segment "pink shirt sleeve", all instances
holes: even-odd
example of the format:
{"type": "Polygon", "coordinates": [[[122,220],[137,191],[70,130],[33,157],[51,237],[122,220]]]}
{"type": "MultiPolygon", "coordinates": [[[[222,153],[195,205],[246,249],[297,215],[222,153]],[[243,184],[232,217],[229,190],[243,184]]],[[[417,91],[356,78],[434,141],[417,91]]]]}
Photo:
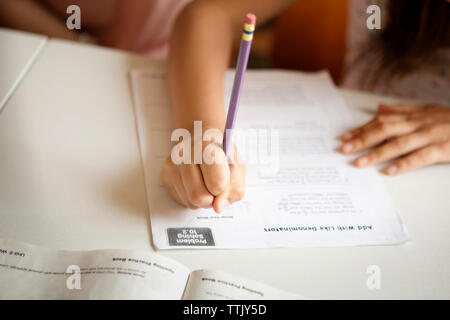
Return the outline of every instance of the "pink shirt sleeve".
{"type": "Polygon", "coordinates": [[[191,0],[157,0],[135,1],[122,1],[119,12],[116,20],[118,24],[114,29],[114,39],[111,46],[115,46],[114,40],[118,47],[147,55],[154,58],[165,58],[168,52],[170,35],[177,16],[181,11],[191,0]]]}

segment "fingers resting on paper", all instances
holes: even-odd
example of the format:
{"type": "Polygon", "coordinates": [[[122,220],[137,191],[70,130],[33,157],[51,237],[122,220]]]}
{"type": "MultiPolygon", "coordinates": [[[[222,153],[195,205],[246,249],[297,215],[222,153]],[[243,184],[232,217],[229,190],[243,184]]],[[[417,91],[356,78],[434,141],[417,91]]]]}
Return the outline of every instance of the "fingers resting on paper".
{"type": "Polygon", "coordinates": [[[345,154],[352,154],[362,152],[367,152],[356,158],[353,163],[358,167],[365,167],[395,160],[383,169],[384,173],[391,175],[399,174],[423,166],[450,161],[450,108],[436,105],[416,106],[406,104],[392,105],[380,104],[376,117],[367,123],[345,133],[341,136],[342,144],[339,151],[345,154]]]}

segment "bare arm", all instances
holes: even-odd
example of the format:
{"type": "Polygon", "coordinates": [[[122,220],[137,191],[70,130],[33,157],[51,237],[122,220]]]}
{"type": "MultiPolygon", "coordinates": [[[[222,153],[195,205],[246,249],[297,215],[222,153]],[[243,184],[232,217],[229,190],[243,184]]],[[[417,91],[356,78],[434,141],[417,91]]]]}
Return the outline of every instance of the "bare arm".
{"type": "Polygon", "coordinates": [[[240,37],[245,14],[252,11],[258,18],[258,24],[275,17],[294,0],[197,0],[190,4],[181,14],[175,26],[171,44],[171,51],[169,59],[169,71],[171,95],[174,112],[174,123],[176,128],[186,128],[191,130],[194,120],[202,120],[205,127],[223,129],[225,122],[223,88],[223,75],[229,64],[232,42],[235,37],[240,37]]]}
{"type": "MultiPolygon", "coordinates": [[[[257,14],[259,24],[275,16],[294,0],[198,0],[193,2],[181,13],[174,28],[169,59],[169,76],[175,128],[184,128],[192,131],[194,121],[202,120],[204,129],[214,128],[223,131],[225,122],[223,86],[223,75],[228,66],[233,39],[240,36],[246,12],[257,14]]],[[[229,204],[241,200],[245,193],[245,165],[238,162],[236,154],[228,160],[220,146],[212,144],[218,162],[214,164],[188,164],[176,165],[168,158],[162,173],[162,179],[171,196],[181,204],[192,209],[213,207],[216,212],[223,212],[229,204]]]]}
{"type": "Polygon", "coordinates": [[[0,25],[11,28],[37,33],[44,34],[48,36],[72,40],[76,40],[77,36],[77,33],[68,29],[67,28],[64,21],[54,15],[37,1],[33,0],[2,0],[0,3],[0,25]]]}

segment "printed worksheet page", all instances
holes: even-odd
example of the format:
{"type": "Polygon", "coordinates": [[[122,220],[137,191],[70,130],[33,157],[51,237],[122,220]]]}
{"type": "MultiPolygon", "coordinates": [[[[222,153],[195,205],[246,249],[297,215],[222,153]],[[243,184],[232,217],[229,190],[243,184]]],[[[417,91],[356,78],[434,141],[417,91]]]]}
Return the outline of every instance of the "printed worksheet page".
{"type": "Polygon", "coordinates": [[[77,251],[55,250],[9,240],[0,239],[0,299],[126,299],[215,300],[222,299],[245,300],[290,299],[306,299],[297,295],[248,279],[213,270],[198,270],[191,272],[183,265],[171,259],[151,252],[128,250],[105,250],[77,251]]]}
{"type": "MultiPolygon", "coordinates": [[[[349,164],[350,159],[335,151],[339,144],[337,136],[353,126],[349,112],[328,74],[324,72],[310,74],[297,72],[265,71],[249,71],[246,75],[233,140],[247,164],[247,186],[245,199],[231,206],[221,214],[217,214],[211,209],[190,210],[179,205],[167,193],[160,179],[160,174],[165,160],[171,153],[172,114],[164,69],[134,69],[131,75],[142,158],[145,174],[154,244],[158,249],[206,248],[249,248],[383,245],[400,244],[408,240],[408,236],[375,169],[358,169],[349,164]]],[[[229,71],[225,78],[225,100],[229,99],[234,73],[229,71]]]]}
{"type": "Polygon", "coordinates": [[[163,299],[178,300],[182,298],[190,272],[187,267],[171,259],[149,252],[125,250],[67,251],[50,249],[8,240],[0,239],[0,299],[130,299],[163,299]]]}

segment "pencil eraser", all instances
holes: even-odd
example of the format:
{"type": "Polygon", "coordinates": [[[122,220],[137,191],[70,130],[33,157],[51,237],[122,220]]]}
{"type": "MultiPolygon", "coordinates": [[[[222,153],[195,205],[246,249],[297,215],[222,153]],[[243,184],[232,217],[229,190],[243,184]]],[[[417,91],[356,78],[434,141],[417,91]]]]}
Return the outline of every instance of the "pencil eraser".
{"type": "Polygon", "coordinates": [[[256,23],[256,16],[254,14],[250,13],[249,12],[246,16],[246,23],[251,25],[255,25],[256,23]]]}

